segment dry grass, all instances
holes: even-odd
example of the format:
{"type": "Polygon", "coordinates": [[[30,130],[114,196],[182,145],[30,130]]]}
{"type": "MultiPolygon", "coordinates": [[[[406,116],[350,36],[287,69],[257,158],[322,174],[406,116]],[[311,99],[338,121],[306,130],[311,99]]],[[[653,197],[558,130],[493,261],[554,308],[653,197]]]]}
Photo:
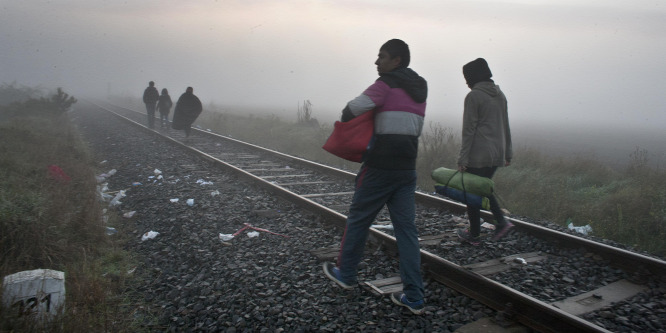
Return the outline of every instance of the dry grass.
{"type": "Polygon", "coordinates": [[[39,327],[25,317],[19,318],[9,309],[0,309],[0,331],[39,331],[62,332],[119,331],[134,331],[132,321],[127,319],[125,305],[129,302],[121,295],[127,284],[126,273],[131,264],[131,256],[122,251],[123,239],[107,237],[101,217],[102,208],[96,194],[95,165],[87,148],[69,122],[66,114],[53,113],[49,108],[40,108],[38,103],[25,102],[7,107],[0,107],[0,113],[5,113],[4,121],[0,122],[0,228],[0,275],[3,276],[21,271],[43,268],[65,272],[66,298],[65,312],[47,327],[39,327]],[[51,164],[60,167],[68,177],[54,177],[48,171],[51,164]]]}

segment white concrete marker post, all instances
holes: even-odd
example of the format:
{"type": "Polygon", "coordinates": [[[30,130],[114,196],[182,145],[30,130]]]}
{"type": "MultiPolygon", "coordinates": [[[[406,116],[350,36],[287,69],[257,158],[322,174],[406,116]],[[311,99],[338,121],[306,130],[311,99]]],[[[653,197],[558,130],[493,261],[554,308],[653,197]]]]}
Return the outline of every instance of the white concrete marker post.
{"type": "Polygon", "coordinates": [[[3,286],[2,301],[4,306],[19,317],[28,316],[50,320],[64,308],[65,300],[65,283],[64,272],[46,269],[35,269],[37,270],[24,271],[5,276],[3,280],[3,286]]]}

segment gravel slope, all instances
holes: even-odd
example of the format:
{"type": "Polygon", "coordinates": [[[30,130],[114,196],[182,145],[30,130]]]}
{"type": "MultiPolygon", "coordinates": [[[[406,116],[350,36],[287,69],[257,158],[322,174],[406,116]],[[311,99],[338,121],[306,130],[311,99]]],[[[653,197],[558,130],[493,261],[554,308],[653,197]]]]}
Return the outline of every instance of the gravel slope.
{"type": "MultiPolygon", "coordinates": [[[[429,331],[450,332],[476,318],[495,315],[493,311],[479,303],[445,287],[426,281],[427,313],[422,316],[414,316],[407,310],[393,304],[388,297],[378,296],[361,287],[344,292],[322,274],[321,263],[310,251],[339,245],[342,231],[323,224],[316,217],[243,182],[180,149],[168,146],[155,137],[83,104],[71,115],[99,161],[107,161],[100,165],[100,171],[117,170],[108,180],[109,191],[128,189],[118,208],[121,214],[134,211],[132,237],[127,249],[135,253],[141,263],[134,273],[137,277],[137,290],[151,306],[139,312],[147,328],[157,331],[246,331],[250,332],[311,331],[429,331]],[[219,240],[219,234],[233,234],[243,227],[245,222],[281,235],[259,232],[257,237],[249,238],[247,229],[225,244],[219,240]],[[141,241],[142,234],[151,231],[160,232],[155,238],[141,241]],[[155,169],[161,171],[162,179],[157,179],[155,169]],[[185,202],[192,198],[194,203],[191,207],[185,202]],[[210,195],[217,190],[219,195],[210,195]]],[[[369,247],[359,273],[360,281],[398,275],[397,261],[369,247]]]]}
{"type": "MultiPolygon", "coordinates": [[[[393,304],[388,297],[378,296],[361,287],[350,292],[343,291],[325,277],[321,270],[321,263],[311,251],[323,248],[338,248],[343,231],[323,224],[317,217],[246,183],[179,148],[169,146],[154,136],[121,122],[110,115],[79,106],[74,119],[99,160],[106,160],[99,170],[117,169],[117,173],[108,179],[111,192],[127,188],[126,196],[116,208],[122,214],[136,210],[136,215],[126,222],[133,228],[119,228],[134,237],[127,249],[137,254],[141,264],[134,273],[137,277],[136,290],[149,306],[136,313],[148,329],[156,331],[245,331],[249,332],[312,331],[369,331],[384,332],[425,331],[450,332],[476,319],[496,315],[494,310],[426,278],[426,314],[419,317],[393,304]],[[252,239],[245,230],[226,243],[219,241],[219,234],[232,234],[243,228],[245,223],[277,234],[261,231],[252,239]],[[154,239],[141,241],[141,236],[148,231],[160,232],[154,239]],[[188,199],[194,200],[192,207],[186,203],[188,199]]],[[[513,233],[498,243],[488,242],[479,247],[463,246],[456,240],[422,248],[432,252],[443,252],[445,259],[461,264],[479,262],[511,254],[538,251],[549,255],[549,260],[498,274],[493,279],[550,303],[627,277],[624,272],[611,268],[582,249],[566,249],[521,233],[513,233]]],[[[650,291],[609,309],[584,316],[589,320],[614,332],[662,331],[666,326],[666,289],[662,281],[650,281],[650,291]]],[[[358,273],[360,280],[372,280],[398,275],[398,262],[370,245],[358,273]]],[[[418,217],[421,234],[436,235],[448,231],[460,218],[438,210],[431,210],[418,217]]]]}

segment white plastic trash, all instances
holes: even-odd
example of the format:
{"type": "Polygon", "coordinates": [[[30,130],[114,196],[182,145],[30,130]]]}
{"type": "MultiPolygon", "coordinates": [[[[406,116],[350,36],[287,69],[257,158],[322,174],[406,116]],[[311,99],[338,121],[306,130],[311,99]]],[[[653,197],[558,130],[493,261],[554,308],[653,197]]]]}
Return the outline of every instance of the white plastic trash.
{"type": "Polygon", "coordinates": [[[230,240],[234,238],[233,234],[224,234],[220,233],[218,237],[219,237],[220,241],[221,241],[225,242],[230,240]]]}
{"type": "Polygon", "coordinates": [[[159,232],[154,231],[150,231],[143,234],[141,240],[143,241],[147,240],[152,239],[159,235],[159,232]]]}
{"type": "Polygon", "coordinates": [[[170,199],[170,201],[171,203],[175,203],[179,201],[179,198],[172,198],[174,199],[170,199]]]}
{"type": "Polygon", "coordinates": [[[187,199],[187,201],[186,201],[189,206],[193,206],[194,204],[194,199],[187,199]]]}
{"type": "Polygon", "coordinates": [[[586,235],[587,235],[592,232],[592,228],[589,224],[584,226],[574,226],[572,222],[571,221],[568,225],[568,227],[569,229],[581,234],[586,235]]]}
{"type": "Polygon", "coordinates": [[[221,193],[217,190],[211,192],[211,196],[213,196],[213,197],[218,195],[221,193]]]}
{"type": "Polygon", "coordinates": [[[121,204],[120,199],[126,196],[125,194],[125,190],[120,190],[112,200],[110,201],[109,206],[114,206],[119,205],[121,204]]]}
{"type": "Polygon", "coordinates": [[[259,232],[255,231],[252,231],[247,233],[248,237],[251,238],[257,237],[259,236],[259,232]]]}
{"type": "Polygon", "coordinates": [[[155,175],[159,175],[163,173],[158,169],[155,169],[154,172],[155,175]]]}
{"type": "Polygon", "coordinates": [[[392,224],[381,224],[377,225],[373,225],[370,227],[377,229],[383,229],[392,230],[394,229],[392,224]]]}
{"type": "Polygon", "coordinates": [[[495,230],[496,226],[492,224],[487,222],[483,222],[483,224],[481,224],[481,227],[493,230],[495,230]]]}
{"type": "Polygon", "coordinates": [[[516,263],[517,263],[525,265],[527,264],[526,260],[523,258],[519,258],[519,257],[512,260],[516,263]]]}
{"type": "Polygon", "coordinates": [[[132,211],[128,212],[127,211],[124,215],[123,213],[123,217],[128,218],[130,218],[134,216],[136,212],[137,211],[132,211]]]}

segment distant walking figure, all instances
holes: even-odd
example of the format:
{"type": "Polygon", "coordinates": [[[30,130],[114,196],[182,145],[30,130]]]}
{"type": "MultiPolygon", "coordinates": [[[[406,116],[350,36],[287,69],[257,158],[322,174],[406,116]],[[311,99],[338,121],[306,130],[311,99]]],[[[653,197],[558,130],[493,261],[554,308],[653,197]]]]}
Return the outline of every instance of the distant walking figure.
{"type": "MultiPolygon", "coordinates": [[[[463,66],[463,74],[470,91],[465,98],[463,119],[462,142],[458,163],[458,170],[491,179],[498,167],[510,165],[512,157],[512,144],[508,116],[507,98],[491,78],[492,74],[485,59],[479,58],[463,66]]],[[[464,241],[473,245],[480,245],[480,209],[469,205],[467,209],[470,226],[469,230],[458,230],[458,236],[464,241]]],[[[496,228],[493,240],[498,240],[502,237],[513,227],[512,223],[506,221],[495,197],[491,194],[489,198],[490,208],[496,221],[496,228]]]]}
{"type": "Polygon", "coordinates": [[[163,88],[157,104],[157,106],[160,116],[161,127],[168,127],[168,118],[171,108],[173,104],[171,99],[166,88],[163,88]]]}
{"type": "Polygon", "coordinates": [[[341,121],[346,122],[367,112],[374,112],[374,138],[356,178],[356,186],[346,223],[346,227],[340,248],[337,264],[326,262],[323,267],[325,275],[345,289],[351,289],[357,281],[358,266],[362,258],[371,225],[380,211],[387,206],[395,232],[399,256],[399,269],[403,287],[402,291],[391,293],[393,303],[408,308],[413,314],[422,314],[425,310],[423,283],[421,273],[421,262],[418,233],[415,223],[415,195],[417,175],[415,169],[418,150],[418,139],[422,131],[426,109],[427,81],[410,68],[410,49],[403,40],[391,39],[381,46],[375,63],[379,78],[360,95],[348,103],[342,112],[341,121]]]}
{"type": "Polygon", "coordinates": [[[202,111],[202,105],[198,97],[193,94],[193,87],[188,87],[185,92],[179,98],[176,104],[172,121],[172,128],[178,130],[184,130],[187,138],[189,137],[192,123],[195,121],[202,111]]]}
{"type": "Polygon", "coordinates": [[[147,114],[148,120],[148,125],[150,129],[154,128],[155,114],[156,105],[159,98],[159,94],[155,85],[153,81],[150,81],[148,87],[144,91],[143,97],[143,101],[146,105],[147,114]]]}

